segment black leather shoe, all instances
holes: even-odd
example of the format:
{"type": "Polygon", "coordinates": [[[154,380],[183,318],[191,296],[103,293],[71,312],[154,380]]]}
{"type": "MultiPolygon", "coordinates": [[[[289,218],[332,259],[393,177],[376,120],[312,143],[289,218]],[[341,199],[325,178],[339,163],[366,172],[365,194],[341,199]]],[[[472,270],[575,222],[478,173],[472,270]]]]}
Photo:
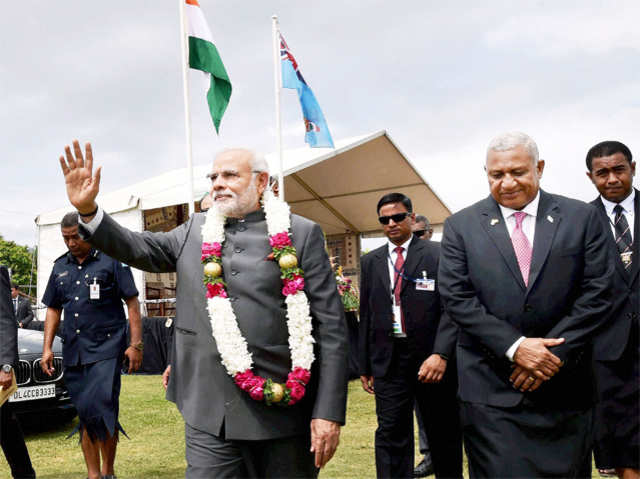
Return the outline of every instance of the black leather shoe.
{"type": "Polygon", "coordinates": [[[432,461],[424,458],[415,468],[413,472],[413,477],[426,477],[433,474],[434,472],[432,461]]]}

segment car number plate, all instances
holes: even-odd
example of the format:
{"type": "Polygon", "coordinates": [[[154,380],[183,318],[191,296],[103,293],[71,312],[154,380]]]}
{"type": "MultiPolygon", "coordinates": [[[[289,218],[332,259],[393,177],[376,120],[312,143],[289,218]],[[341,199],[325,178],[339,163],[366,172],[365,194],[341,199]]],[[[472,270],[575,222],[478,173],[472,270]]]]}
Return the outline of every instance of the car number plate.
{"type": "Polygon", "coordinates": [[[47,385],[35,386],[30,387],[18,388],[16,392],[9,398],[9,402],[18,402],[31,400],[35,400],[55,397],[55,384],[51,384],[47,385]]]}

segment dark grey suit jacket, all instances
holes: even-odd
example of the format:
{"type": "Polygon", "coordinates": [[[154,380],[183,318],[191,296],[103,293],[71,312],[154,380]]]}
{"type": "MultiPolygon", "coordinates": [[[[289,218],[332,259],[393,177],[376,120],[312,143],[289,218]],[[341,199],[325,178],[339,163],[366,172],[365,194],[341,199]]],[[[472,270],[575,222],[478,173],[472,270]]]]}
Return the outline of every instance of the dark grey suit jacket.
{"type": "Polygon", "coordinates": [[[32,310],[30,301],[24,297],[18,295],[18,305],[16,315],[15,313],[17,323],[22,323],[22,328],[28,329],[29,325],[34,318],[32,310]]]}
{"type": "Polygon", "coordinates": [[[633,261],[629,273],[624,269],[606,211],[600,197],[591,202],[598,210],[608,237],[608,246],[611,252],[611,260],[615,266],[615,272],[613,276],[613,306],[610,310],[610,318],[596,334],[594,351],[596,360],[609,361],[617,360],[625,349],[628,342],[632,322],[640,312],[640,196],[640,192],[636,188],[634,204],[634,229],[632,251],[632,257],[633,261]]]}
{"type": "MultiPolygon", "coordinates": [[[[201,228],[205,219],[205,214],[195,214],[188,222],[167,233],[135,233],[121,227],[107,214],[89,241],[109,255],[139,269],[155,272],[177,272],[177,301],[171,376],[166,397],[176,403],[186,422],[194,428],[219,436],[224,428],[224,436],[229,439],[261,440],[309,433],[310,418],[321,418],[344,423],[345,417],[347,382],[347,334],[342,305],[324,246],[323,234],[318,224],[292,214],[291,231],[301,267],[305,273],[305,290],[310,302],[316,359],[312,368],[312,377],[305,398],[293,407],[267,406],[250,398],[248,394],[237,387],[222,365],[211,331],[203,285],[203,268],[201,262],[201,228]]],[[[278,264],[266,258],[271,253],[263,211],[248,214],[245,221],[230,221],[225,229],[226,239],[223,252],[224,276],[239,326],[253,355],[255,373],[279,382],[284,381],[291,366],[286,323],[286,312],[278,264]]]]}
{"type": "Polygon", "coordinates": [[[15,366],[18,360],[17,335],[17,324],[15,319],[11,297],[11,290],[8,272],[5,266],[0,265],[0,365],[8,364],[15,366]]]}
{"type": "Polygon", "coordinates": [[[447,311],[460,328],[457,350],[460,398],[464,401],[507,407],[516,406],[526,397],[534,404],[554,409],[580,409],[592,404],[594,396],[591,356],[593,334],[606,318],[605,314],[610,307],[610,291],[613,268],[603,224],[596,209],[592,205],[541,191],[537,217],[528,287],[524,284],[506,225],[496,201],[489,197],[449,217],[445,223],[439,272],[440,290],[447,311]],[[560,372],[533,393],[522,393],[514,389],[509,382],[511,364],[504,354],[520,336],[532,337],[565,338],[565,343],[551,349],[565,363],[560,372]]]}

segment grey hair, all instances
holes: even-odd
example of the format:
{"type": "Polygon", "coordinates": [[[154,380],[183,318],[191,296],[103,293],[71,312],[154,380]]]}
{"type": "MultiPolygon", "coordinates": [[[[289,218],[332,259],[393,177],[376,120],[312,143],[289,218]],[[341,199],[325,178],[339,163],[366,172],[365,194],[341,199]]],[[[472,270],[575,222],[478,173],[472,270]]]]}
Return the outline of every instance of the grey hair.
{"type": "Polygon", "coordinates": [[[259,153],[249,149],[251,156],[250,165],[253,172],[265,172],[269,173],[269,167],[265,157],[262,153],[259,153]]]}
{"type": "Polygon", "coordinates": [[[65,214],[61,221],[61,228],[68,228],[76,226],[78,226],[78,213],[79,212],[75,211],[74,212],[70,212],[65,214]]]}
{"type": "Polygon", "coordinates": [[[501,152],[511,150],[521,145],[527,152],[535,165],[539,160],[539,155],[538,148],[534,140],[526,134],[521,132],[514,131],[500,134],[491,140],[487,148],[487,159],[491,151],[501,152]]]}
{"type": "Polygon", "coordinates": [[[250,155],[249,165],[253,173],[258,173],[265,172],[269,173],[269,168],[268,164],[264,155],[253,150],[248,148],[238,147],[232,148],[227,148],[217,153],[216,157],[228,152],[233,151],[241,151],[248,152],[250,155]]]}
{"type": "Polygon", "coordinates": [[[422,215],[417,215],[415,218],[415,223],[425,223],[426,228],[429,229],[430,225],[430,223],[426,216],[422,215]]]}

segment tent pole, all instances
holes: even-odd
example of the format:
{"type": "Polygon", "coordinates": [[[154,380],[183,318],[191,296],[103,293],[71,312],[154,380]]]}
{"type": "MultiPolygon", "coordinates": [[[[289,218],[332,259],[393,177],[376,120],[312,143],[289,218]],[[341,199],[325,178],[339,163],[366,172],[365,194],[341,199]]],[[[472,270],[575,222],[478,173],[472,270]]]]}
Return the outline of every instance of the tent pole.
{"type": "Polygon", "coordinates": [[[187,162],[187,169],[188,211],[187,215],[190,216],[195,213],[194,189],[193,182],[192,140],[190,114],[190,100],[189,87],[187,47],[185,22],[186,22],[184,7],[185,9],[185,0],[178,0],[180,15],[181,54],[182,62],[183,92],[184,101],[185,123],[186,150],[187,162]]]}
{"type": "Polygon", "coordinates": [[[274,66],[275,103],[276,113],[276,135],[277,139],[278,169],[278,188],[279,196],[284,202],[285,198],[284,184],[282,143],[281,120],[280,101],[281,89],[281,69],[279,32],[278,21],[278,17],[274,14],[272,18],[273,56],[274,66]]]}

